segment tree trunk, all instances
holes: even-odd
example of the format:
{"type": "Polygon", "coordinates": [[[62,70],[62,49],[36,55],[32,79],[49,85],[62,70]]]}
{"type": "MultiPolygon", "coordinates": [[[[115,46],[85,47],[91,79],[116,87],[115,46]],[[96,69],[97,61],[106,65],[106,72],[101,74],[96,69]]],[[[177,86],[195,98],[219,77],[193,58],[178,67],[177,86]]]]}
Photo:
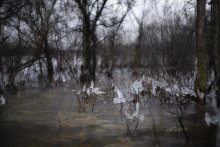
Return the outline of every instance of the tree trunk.
{"type": "MultiPolygon", "coordinates": [[[[83,58],[84,62],[82,68],[81,79],[80,77],[81,82],[85,82],[89,83],[92,81],[90,80],[95,80],[96,61],[96,30],[95,28],[97,27],[93,27],[91,24],[89,16],[84,11],[83,18],[83,58]]],[[[86,0],[84,3],[84,7],[86,8],[86,0]]]]}
{"type": "Polygon", "coordinates": [[[14,89],[15,85],[14,85],[16,74],[17,76],[17,72],[15,71],[11,71],[9,74],[9,78],[7,88],[12,89],[14,89]]]}
{"type": "Polygon", "coordinates": [[[196,45],[197,63],[197,75],[195,83],[195,90],[197,94],[197,97],[204,100],[204,95],[206,93],[207,85],[206,87],[207,81],[207,59],[206,46],[205,33],[204,29],[205,19],[205,10],[206,0],[197,0],[197,9],[196,28],[196,45]],[[201,94],[202,92],[203,94],[201,94]]]}
{"type": "Polygon", "coordinates": [[[92,52],[92,59],[91,74],[92,80],[95,81],[95,74],[97,61],[96,58],[96,53],[97,45],[97,41],[96,32],[95,34],[96,30],[92,30],[94,31],[92,37],[92,48],[91,46],[92,52]]]}
{"type": "MultiPolygon", "coordinates": [[[[216,85],[219,91],[220,89],[220,13],[219,15],[220,11],[220,2],[219,0],[215,0],[212,2],[214,2],[213,6],[214,16],[214,41],[215,57],[215,69],[216,81],[216,85]]],[[[217,102],[219,108],[220,105],[220,94],[218,93],[217,98],[217,102]]]]}
{"type": "Polygon", "coordinates": [[[80,79],[82,83],[83,82],[90,83],[91,79],[91,61],[92,57],[90,56],[92,56],[91,47],[91,38],[90,27],[89,27],[90,25],[89,21],[86,20],[86,18],[84,18],[83,29],[83,65],[81,71],[81,75],[80,79]]]}
{"type": "Polygon", "coordinates": [[[82,69],[81,78],[81,82],[85,82],[89,83],[92,81],[90,80],[95,80],[96,62],[96,56],[97,40],[95,32],[95,30],[88,30],[86,29],[83,35],[83,57],[84,61],[82,69]]]}
{"type": "Polygon", "coordinates": [[[106,4],[107,0],[99,1],[93,1],[95,2],[84,0],[75,0],[81,12],[83,24],[83,54],[84,62],[80,72],[82,72],[80,78],[81,82],[90,82],[91,80],[95,80],[96,60],[96,53],[97,41],[96,34],[97,22],[99,19],[106,4]],[[92,12],[96,12],[94,16],[92,12]],[[91,7],[91,2],[93,3],[92,5],[91,7]]]}
{"type": "Polygon", "coordinates": [[[47,62],[47,74],[49,82],[50,83],[54,82],[53,81],[54,71],[52,59],[51,50],[49,48],[47,39],[44,40],[45,54],[47,62]]]}

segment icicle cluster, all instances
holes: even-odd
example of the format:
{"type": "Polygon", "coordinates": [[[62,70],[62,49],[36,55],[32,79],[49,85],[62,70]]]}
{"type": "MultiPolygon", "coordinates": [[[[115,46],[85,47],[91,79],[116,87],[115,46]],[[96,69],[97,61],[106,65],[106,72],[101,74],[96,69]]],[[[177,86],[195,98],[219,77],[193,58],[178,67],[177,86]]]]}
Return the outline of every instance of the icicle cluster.
{"type": "MultiPolygon", "coordinates": [[[[83,89],[78,91],[77,93],[78,95],[82,93],[82,92],[86,92],[88,96],[89,96],[94,93],[94,94],[101,95],[99,94],[103,94],[106,92],[100,91],[100,88],[99,87],[95,87],[94,84],[94,83],[95,82],[91,81],[90,87],[86,88],[86,85],[83,86],[83,89]]],[[[76,90],[72,90],[73,92],[76,90]]]]}

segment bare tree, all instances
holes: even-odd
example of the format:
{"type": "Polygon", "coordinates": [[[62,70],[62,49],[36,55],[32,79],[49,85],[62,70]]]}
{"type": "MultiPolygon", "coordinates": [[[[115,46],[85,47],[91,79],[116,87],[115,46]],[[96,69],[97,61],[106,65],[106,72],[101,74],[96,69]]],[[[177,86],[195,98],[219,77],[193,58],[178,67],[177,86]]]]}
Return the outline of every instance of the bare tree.
{"type": "Polygon", "coordinates": [[[24,5],[26,4],[26,0],[0,0],[0,25],[1,25],[8,20],[10,19],[8,18],[10,18],[19,12],[24,5]]]}
{"type": "Polygon", "coordinates": [[[81,14],[82,18],[83,28],[82,26],[83,34],[83,55],[84,61],[82,69],[82,79],[87,81],[88,79],[85,78],[92,77],[90,78],[95,79],[96,58],[96,54],[97,36],[96,37],[97,22],[100,18],[105,7],[107,2],[107,0],[103,0],[101,3],[99,0],[92,1],[82,0],[75,0],[81,14]],[[96,11],[95,16],[92,16],[93,11],[96,11]],[[96,7],[96,10],[92,10],[95,9],[96,7]]]}
{"type": "Polygon", "coordinates": [[[53,47],[50,43],[50,36],[57,26],[60,20],[58,19],[60,18],[58,12],[56,12],[56,8],[55,8],[58,1],[59,0],[54,0],[44,1],[46,0],[34,1],[30,0],[28,5],[26,5],[24,10],[22,16],[23,21],[26,23],[30,30],[30,31],[34,38],[34,40],[33,40],[35,44],[37,49],[36,56],[40,56],[43,53],[45,55],[47,68],[47,74],[49,82],[53,82],[54,69],[52,59],[53,47]]]}
{"type": "Polygon", "coordinates": [[[27,67],[32,65],[36,59],[35,58],[27,59],[25,63],[22,59],[21,50],[23,50],[23,54],[26,50],[26,48],[22,45],[24,44],[24,40],[22,39],[21,22],[20,17],[19,19],[20,12],[25,5],[27,4],[27,0],[17,0],[19,1],[11,0],[1,0],[0,3],[0,9],[1,7],[0,16],[0,28],[1,32],[0,39],[1,37],[0,50],[0,71],[2,75],[1,74],[2,77],[4,73],[9,75],[8,76],[8,82],[3,84],[7,84],[7,87],[15,89],[15,85],[14,84],[15,78],[18,72],[27,67]],[[10,30],[15,33],[10,33],[14,35],[10,35],[9,30],[10,30]]]}
{"type": "MultiPolygon", "coordinates": [[[[84,60],[82,68],[81,81],[85,81],[88,82],[92,80],[95,80],[96,60],[96,50],[98,42],[97,31],[97,27],[100,25],[107,27],[110,27],[121,23],[121,20],[124,20],[124,14],[122,18],[113,17],[107,18],[111,20],[110,23],[105,19],[102,18],[105,11],[105,10],[109,10],[111,11],[105,13],[110,13],[114,10],[108,8],[111,4],[107,5],[107,2],[111,2],[108,0],[81,0],[75,0],[75,4],[76,3],[80,13],[80,18],[82,22],[82,26],[83,46],[83,60],[84,60]]],[[[127,7],[130,8],[134,0],[126,0],[127,7]]],[[[122,2],[119,1],[115,4],[120,5],[122,2]]]]}

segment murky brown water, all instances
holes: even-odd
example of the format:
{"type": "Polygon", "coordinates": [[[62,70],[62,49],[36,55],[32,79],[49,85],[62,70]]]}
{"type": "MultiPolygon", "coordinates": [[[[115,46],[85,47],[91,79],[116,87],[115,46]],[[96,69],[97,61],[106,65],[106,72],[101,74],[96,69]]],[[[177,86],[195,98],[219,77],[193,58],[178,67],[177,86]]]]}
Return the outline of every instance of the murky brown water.
{"type": "Polygon", "coordinates": [[[140,111],[145,117],[144,121],[140,121],[135,132],[132,126],[129,136],[127,133],[127,125],[125,116],[120,113],[120,105],[115,105],[110,102],[105,102],[96,104],[93,113],[90,106],[85,113],[79,113],[78,109],[79,107],[76,97],[70,88],[56,88],[52,89],[26,90],[7,95],[7,104],[0,116],[0,146],[3,147],[59,147],[67,147],[80,146],[84,147],[97,146],[115,147],[116,146],[165,146],[215,146],[215,131],[206,127],[201,114],[196,112],[196,109],[192,109],[193,105],[183,118],[183,120],[187,134],[191,140],[187,143],[177,118],[175,112],[172,108],[168,108],[153,100],[145,104],[142,103],[140,111]]]}

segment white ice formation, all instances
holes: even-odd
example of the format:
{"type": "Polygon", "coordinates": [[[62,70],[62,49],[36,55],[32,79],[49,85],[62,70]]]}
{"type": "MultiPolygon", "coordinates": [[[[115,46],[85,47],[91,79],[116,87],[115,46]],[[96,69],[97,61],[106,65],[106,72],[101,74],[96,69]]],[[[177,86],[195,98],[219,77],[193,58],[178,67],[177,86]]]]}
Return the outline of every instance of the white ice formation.
{"type": "Polygon", "coordinates": [[[131,93],[134,94],[140,94],[138,93],[144,90],[142,83],[142,81],[140,80],[136,80],[132,85],[131,83],[130,90],[131,88],[131,93]]]}
{"type": "Polygon", "coordinates": [[[122,93],[117,86],[115,86],[114,91],[115,95],[114,93],[113,103],[115,104],[122,103],[126,102],[126,98],[124,97],[122,93]]]}
{"type": "Polygon", "coordinates": [[[6,104],[6,100],[1,94],[0,99],[0,105],[3,106],[6,104]]]}
{"type": "MultiPolygon", "coordinates": [[[[86,88],[86,85],[84,85],[82,90],[78,91],[77,94],[80,94],[82,92],[86,92],[89,97],[92,93],[93,93],[98,95],[103,94],[106,92],[100,91],[100,88],[99,87],[95,87],[94,84],[94,83],[95,82],[91,81],[90,87],[86,88]]],[[[73,92],[75,91],[73,90],[72,90],[73,92]]]]}

